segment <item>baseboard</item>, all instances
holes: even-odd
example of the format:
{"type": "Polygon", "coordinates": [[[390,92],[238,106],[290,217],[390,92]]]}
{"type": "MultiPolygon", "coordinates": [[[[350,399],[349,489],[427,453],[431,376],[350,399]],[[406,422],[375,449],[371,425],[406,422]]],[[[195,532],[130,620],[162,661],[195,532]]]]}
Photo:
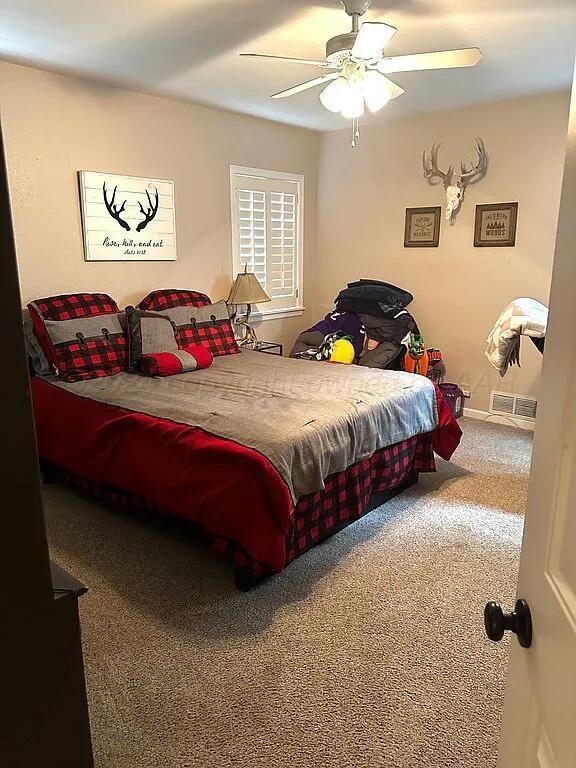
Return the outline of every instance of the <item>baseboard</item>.
{"type": "Polygon", "coordinates": [[[490,413],[486,411],[468,408],[464,408],[464,416],[474,419],[486,421],[497,424],[501,424],[509,426],[514,426],[521,429],[529,431],[534,431],[536,422],[516,417],[508,417],[490,413]]]}

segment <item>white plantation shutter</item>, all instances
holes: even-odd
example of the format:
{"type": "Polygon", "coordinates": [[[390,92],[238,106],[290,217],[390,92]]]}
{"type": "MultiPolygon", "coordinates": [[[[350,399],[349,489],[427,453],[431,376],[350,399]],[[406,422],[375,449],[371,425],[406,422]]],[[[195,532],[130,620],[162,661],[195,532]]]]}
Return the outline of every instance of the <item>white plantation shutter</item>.
{"type": "Polygon", "coordinates": [[[265,192],[246,189],[239,189],[237,194],[238,228],[240,263],[238,271],[242,271],[247,266],[249,272],[254,272],[259,281],[264,285],[266,280],[266,230],[267,226],[266,217],[266,207],[265,192]]]}
{"type": "Polygon", "coordinates": [[[303,177],[295,175],[232,166],[231,173],[233,267],[234,275],[246,268],[254,273],[266,292],[271,297],[271,302],[259,305],[258,310],[264,314],[276,314],[286,311],[296,311],[302,308],[302,235],[301,226],[303,177]]]}
{"type": "Polygon", "coordinates": [[[270,228],[271,232],[266,275],[266,289],[271,298],[290,297],[295,296],[296,244],[296,193],[271,192],[269,201],[270,213],[270,228]]]}

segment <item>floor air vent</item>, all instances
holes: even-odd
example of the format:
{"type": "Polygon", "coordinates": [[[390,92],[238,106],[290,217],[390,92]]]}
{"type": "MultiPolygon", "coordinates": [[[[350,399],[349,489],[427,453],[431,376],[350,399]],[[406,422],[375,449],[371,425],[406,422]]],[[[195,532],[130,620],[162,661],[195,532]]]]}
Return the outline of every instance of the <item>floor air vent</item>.
{"type": "Polygon", "coordinates": [[[491,394],[490,409],[490,413],[520,418],[533,421],[535,420],[537,411],[537,400],[533,398],[506,393],[502,393],[493,391],[491,394]]]}

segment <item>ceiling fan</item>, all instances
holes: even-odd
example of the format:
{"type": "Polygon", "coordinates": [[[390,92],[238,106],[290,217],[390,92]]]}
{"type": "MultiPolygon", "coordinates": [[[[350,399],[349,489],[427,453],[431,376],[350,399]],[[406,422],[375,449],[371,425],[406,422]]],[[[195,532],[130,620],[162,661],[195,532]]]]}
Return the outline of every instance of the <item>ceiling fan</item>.
{"type": "Polygon", "coordinates": [[[481,51],[477,48],[390,57],[385,56],[384,49],[398,30],[394,27],[382,22],[364,22],[360,27],[359,20],[371,5],[372,0],[341,0],[345,11],[352,19],[352,31],[330,38],[326,44],[326,61],[320,61],[254,53],[242,53],[241,56],[280,60],[295,63],[305,64],[332,71],[272,95],[276,99],[285,98],[321,85],[327,85],[320,94],[320,100],[325,108],[355,121],[364,113],[365,104],[373,114],[383,108],[390,100],[403,94],[404,90],[386,76],[393,73],[413,71],[475,66],[482,57],[481,51]]]}

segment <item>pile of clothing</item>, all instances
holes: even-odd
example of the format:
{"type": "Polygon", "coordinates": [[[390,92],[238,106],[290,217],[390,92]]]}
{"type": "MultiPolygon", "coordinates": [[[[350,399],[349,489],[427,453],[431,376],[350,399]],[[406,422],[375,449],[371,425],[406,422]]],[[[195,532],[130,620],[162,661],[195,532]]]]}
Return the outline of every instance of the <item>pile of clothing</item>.
{"type": "Polygon", "coordinates": [[[414,298],[408,291],[378,280],[362,279],[348,284],[335,299],[335,310],[313,326],[299,335],[289,356],[315,360],[330,359],[325,356],[336,338],[349,338],[354,348],[355,357],[354,362],[360,365],[377,368],[402,369],[407,346],[411,334],[420,334],[416,321],[406,308],[414,298]]]}

